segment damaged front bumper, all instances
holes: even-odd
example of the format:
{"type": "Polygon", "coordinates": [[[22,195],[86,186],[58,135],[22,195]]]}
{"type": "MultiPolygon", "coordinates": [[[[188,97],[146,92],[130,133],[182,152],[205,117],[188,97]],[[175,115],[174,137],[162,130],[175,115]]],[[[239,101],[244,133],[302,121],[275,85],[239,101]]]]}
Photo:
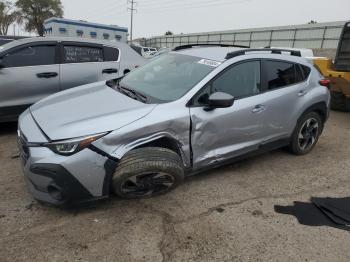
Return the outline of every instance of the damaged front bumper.
{"type": "Polygon", "coordinates": [[[109,197],[111,185],[112,176],[117,165],[117,160],[108,158],[105,154],[101,154],[95,150],[87,148],[71,156],[62,156],[55,153],[48,148],[43,146],[31,146],[31,141],[38,141],[43,142],[46,137],[35,123],[30,114],[24,114],[19,121],[19,130],[18,142],[23,172],[30,191],[35,199],[55,205],[66,205],[75,204],[97,200],[109,197]]]}

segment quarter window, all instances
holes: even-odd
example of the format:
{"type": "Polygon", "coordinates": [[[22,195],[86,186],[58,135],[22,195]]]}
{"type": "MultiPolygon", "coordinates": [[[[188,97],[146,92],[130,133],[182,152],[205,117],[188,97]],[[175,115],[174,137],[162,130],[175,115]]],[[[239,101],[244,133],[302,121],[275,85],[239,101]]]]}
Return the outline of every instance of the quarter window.
{"type": "Polygon", "coordinates": [[[302,65],[301,66],[301,67],[304,73],[304,80],[306,80],[309,76],[311,72],[311,70],[308,66],[302,65]]]}
{"type": "Polygon", "coordinates": [[[64,63],[77,63],[96,62],[103,62],[103,52],[102,48],[95,47],[73,46],[66,45],[65,47],[64,45],[64,63]]]}
{"type": "Polygon", "coordinates": [[[3,63],[7,68],[12,67],[24,67],[29,66],[50,65],[55,64],[55,53],[56,45],[39,45],[37,46],[28,46],[12,52],[8,54],[3,57],[3,63]]]}
{"type": "Polygon", "coordinates": [[[217,92],[224,92],[230,94],[236,98],[240,98],[254,95],[259,94],[261,85],[260,65],[260,61],[249,61],[234,66],[225,72],[220,76],[212,82],[212,93],[217,92]]]}
{"type": "Polygon", "coordinates": [[[295,67],[296,79],[296,83],[303,82],[305,79],[304,75],[301,69],[301,65],[297,65],[296,63],[295,67]]]}
{"type": "Polygon", "coordinates": [[[119,55],[119,50],[115,48],[109,47],[105,47],[104,50],[104,61],[118,61],[119,55]]]}

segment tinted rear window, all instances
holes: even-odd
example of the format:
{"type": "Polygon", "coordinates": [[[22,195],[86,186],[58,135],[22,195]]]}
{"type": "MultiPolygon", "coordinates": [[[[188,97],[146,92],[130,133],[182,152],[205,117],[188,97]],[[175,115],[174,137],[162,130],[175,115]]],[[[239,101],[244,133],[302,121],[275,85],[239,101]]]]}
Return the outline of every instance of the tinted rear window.
{"type": "Polygon", "coordinates": [[[70,46],[65,44],[64,49],[64,58],[63,56],[64,63],[76,63],[97,62],[103,62],[103,49],[98,47],[82,46],[78,46],[74,45],[70,46]]]}
{"type": "Polygon", "coordinates": [[[292,63],[283,62],[279,61],[265,61],[264,65],[265,67],[265,75],[267,83],[267,88],[270,90],[274,89],[279,88],[293,84],[296,82],[295,71],[294,64],[292,63]]]}
{"type": "Polygon", "coordinates": [[[265,76],[267,88],[269,90],[291,85],[306,81],[310,74],[311,70],[308,66],[303,65],[299,64],[295,64],[291,62],[275,61],[269,60],[271,61],[265,61],[264,65],[265,69],[265,76]]]}

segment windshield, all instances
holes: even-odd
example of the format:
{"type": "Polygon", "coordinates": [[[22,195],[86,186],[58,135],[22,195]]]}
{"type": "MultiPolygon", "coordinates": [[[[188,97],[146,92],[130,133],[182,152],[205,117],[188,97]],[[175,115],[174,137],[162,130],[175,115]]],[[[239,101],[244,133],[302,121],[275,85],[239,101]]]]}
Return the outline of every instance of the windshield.
{"type": "Polygon", "coordinates": [[[130,73],[120,82],[120,86],[132,89],[146,96],[147,96],[149,102],[153,102],[162,103],[174,101],[178,99],[184,95],[220,64],[218,61],[210,61],[197,57],[171,53],[172,54],[166,54],[155,59],[136,70],[130,73]]]}

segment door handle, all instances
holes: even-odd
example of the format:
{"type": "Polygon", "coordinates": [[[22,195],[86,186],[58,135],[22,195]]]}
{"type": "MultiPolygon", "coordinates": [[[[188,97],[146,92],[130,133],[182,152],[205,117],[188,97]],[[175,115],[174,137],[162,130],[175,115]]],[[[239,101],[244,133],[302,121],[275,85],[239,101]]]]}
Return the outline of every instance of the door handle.
{"type": "Polygon", "coordinates": [[[50,78],[57,77],[58,75],[58,73],[54,72],[45,72],[43,73],[38,73],[37,76],[39,78],[50,78]]]}
{"type": "Polygon", "coordinates": [[[252,113],[259,113],[264,111],[265,110],[265,106],[261,105],[257,105],[253,108],[252,113]]]}
{"type": "Polygon", "coordinates": [[[298,96],[301,97],[307,94],[307,91],[306,90],[302,90],[298,92],[298,96]]]}
{"type": "Polygon", "coordinates": [[[118,69],[112,68],[108,68],[110,69],[105,69],[101,72],[104,74],[109,74],[118,73],[118,69]]]}

